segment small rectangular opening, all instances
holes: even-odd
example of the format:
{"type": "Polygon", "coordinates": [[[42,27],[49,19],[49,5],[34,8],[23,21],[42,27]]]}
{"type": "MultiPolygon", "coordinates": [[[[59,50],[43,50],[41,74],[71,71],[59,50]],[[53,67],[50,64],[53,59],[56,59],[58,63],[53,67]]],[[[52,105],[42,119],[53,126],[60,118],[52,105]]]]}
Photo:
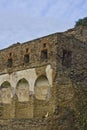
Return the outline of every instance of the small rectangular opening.
{"type": "Polygon", "coordinates": [[[67,67],[67,68],[71,66],[72,56],[72,52],[64,49],[63,51],[62,64],[63,65],[67,67]]]}
{"type": "Polygon", "coordinates": [[[7,67],[12,67],[13,62],[12,59],[13,58],[9,58],[7,62],[7,67]]]}
{"type": "Polygon", "coordinates": [[[48,51],[46,50],[42,50],[41,53],[41,59],[43,60],[48,59],[48,51]]]}
{"type": "Polygon", "coordinates": [[[27,54],[29,49],[27,48],[26,48],[26,52],[27,54]]]}
{"type": "Polygon", "coordinates": [[[44,43],[43,46],[44,49],[46,47],[46,43],[44,43]]]}
{"type": "Polygon", "coordinates": [[[24,61],[25,63],[29,63],[29,54],[25,54],[24,57],[24,61]]]}

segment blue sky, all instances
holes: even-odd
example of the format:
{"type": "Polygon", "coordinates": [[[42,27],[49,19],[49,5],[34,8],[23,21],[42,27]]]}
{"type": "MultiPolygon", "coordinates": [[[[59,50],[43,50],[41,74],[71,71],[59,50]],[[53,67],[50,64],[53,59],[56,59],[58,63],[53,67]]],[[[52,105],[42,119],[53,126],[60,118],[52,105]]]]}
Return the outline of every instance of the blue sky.
{"type": "Polygon", "coordinates": [[[61,32],[73,27],[74,27],[75,22],[80,18],[86,17],[87,15],[87,0],[0,0],[0,49],[5,48],[12,44],[19,42],[23,42],[27,41],[53,33],[57,32],[61,32]]]}

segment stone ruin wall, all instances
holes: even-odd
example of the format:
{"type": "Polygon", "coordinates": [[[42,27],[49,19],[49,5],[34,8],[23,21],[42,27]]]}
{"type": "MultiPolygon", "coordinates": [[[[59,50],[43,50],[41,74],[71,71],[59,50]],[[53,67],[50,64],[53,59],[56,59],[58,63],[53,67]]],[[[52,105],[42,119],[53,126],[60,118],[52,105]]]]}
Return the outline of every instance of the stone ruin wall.
{"type": "Polygon", "coordinates": [[[73,110],[78,113],[78,111],[76,107],[77,99],[78,99],[76,93],[75,89],[80,81],[82,78],[79,70],[83,70],[85,66],[85,62],[86,62],[82,57],[86,58],[86,53],[87,49],[83,43],[73,37],[69,36],[69,37],[62,34],[54,34],[46,37],[35,40],[21,44],[16,44],[6,49],[0,51],[0,107],[0,129],[3,130],[18,130],[16,129],[23,130],[27,129],[32,130],[38,129],[52,130],[50,129],[57,130],[55,129],[63,130],[63,128],[74,130],[73,121],[72,114],[68,115],[67,114],[67,109],[68,107],[69,111],[73,110]],[[8,64],[9,59],[12,59],[12,64],[10,67],[8,64]],[[25,58],[24,60],[25,55],[29,55],[28,59],[27,63],[25,58]],[[62,118],[67,119],[62,122],[60,122],[64,119],[62,118]],[[76,78],[77,75],[80,78],[76,78]]]}
{"type": "Polygon", "coordinates": [[[56,42],[56,35],[53,35],[51,38],[51,36],[43,38],[44,39],[38,39],[34,41],[28,42],[24,44],[17,44],[10,47],[6,49],[0,51],[0,60],[1,58],[0,67],[0,101],[2,109],[0,112],[1,112],[0,118],[4,119],[13,118],[30,118],[42,116],[47,113],[47,109],[49,108],[50,110],[48,111],[52,111],[49,106],[52,106],[53,102],[50,102],[50,100],[52,100],[50,89],[52,89],[53,85],[53,68],[55,71],[55,62],[51,63],[53,57],[55,58],[54,48],[53,47],[56,42]],[[30,61],[26,62],[26,60],[24,58],[25,55],[29,55],[28,60],[30,61]],[[8,66],[9,62],[9,59],[12,59],[12,65],[10,66],[8,66]],[[45,111],[40,113],[43,115],[38,114],[41,108],[42,109],[45,111]],[[40,54],[44,52],[47,51],[46,54],[40,54]],[[37,106],[38,101],[36,100],[39,100],[39,104],[37,106]],[[40,86],[42,86],[43,90],[42,90],[40,86]],[[37,87],[34,86],[36,85],[37,87]],[[43,55],[43,59],[42,57],[43,55]],[[41,83],[40,81],[41,79],[41,83]]]}

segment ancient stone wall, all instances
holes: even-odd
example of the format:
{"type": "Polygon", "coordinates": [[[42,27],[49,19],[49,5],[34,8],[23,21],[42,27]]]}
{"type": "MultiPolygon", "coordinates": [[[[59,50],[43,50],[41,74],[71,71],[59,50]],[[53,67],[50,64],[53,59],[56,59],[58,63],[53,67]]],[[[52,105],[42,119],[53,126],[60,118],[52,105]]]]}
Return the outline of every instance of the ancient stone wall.
{"type": "Polygon", "coordinates": [[[54,84],[53,80],[55,76],[56,68],[56,62],[52,60],[54,59],[55,61],[55,56],[56,52],[54,52],[55,48],[56,47],[54,47],[57,42],[57,36],[55,33],[54,35],[46,37],[33,41],[27,42],[23,44],[19,44],[19,43],[0,51],[0,61],[1,59],[0,66],[0,122],[0,129],[15,129],[17,128],[22,129],[20,128],[24,127],[25,130],[28,127],[32,129],[33,129],[40,126],[33,124],[32,119],[36,118],[40,119],[44,119],[45,115],[50,115],[54,112],[55,106],[55,100],[53,96],[54,91],[55,87],[53,89],[54,84]],[[31,119],[31,123],[27,126],[26,127],[20,125],[19,124],[17,120],[16,122],[16,127],[11,123],[18,119],[20,120],[22,119],[26,120],[24,119],[31,119]],[[13,118],[14,121],[12,121],[13,118]],[[34,125],[35,127],[32,126],[34,125]]]}
{"type": "Polygon", "coordinates": [[[19,44],[19,43],[8,48],[0,51],[0,130],[38,130],[75,130],[78,125],[78,121],[80,110],[78,109],[79,95],[80,94],[80,98],[82,93],[77,93],[80,89],[83,84],[84,89],[86,85],[87,67],[86,53],[87,49],[86,44],[78,40],[72,36],[67,36],[61,33],[59,34],[55,34],[28,42],[23,44],[19,44]]]}
{"type": "Polygon", "coordinates": [[[16,43],[18,44],[13,44],[13,45],[5,49],[0,51],[0,74],[7,73],[16,72],[14,71],[30,68],[34,67],[33,68],[41,66],[45,64],[51,63],[51,62],[55,56],[55,43],[57,43],[57,34],[52,34],[54,35],[49,35],[49,36],[38,39],[22,44],[16,43]]]}
{"type": "MultiPolygon", "coordinates": [[[[71,115],[73,112],[74,116],[74,118],[73,123],[75,120],[74,126],[78,127],[78,129],[82,130],[82,129],[86,130],[87,128],[87,120],[86,122],[87,116],[87,110],[86,112],[87,106],[87,85],[86,87],[87,79],[87,47],[86,43],[82,42],[74,37],[73,36],[69,36],[61,35],[59,40],[58,40],[61,45],[57,47],[57,73],[58,71],[56,79],[57,85],[57,99],[58,109],[59,111],[59,106],[67,108],[70,113],[71,110],[71,115]]],[[[67,120],[67,116],[68,117],[66,113],[65,120],[67,120]]],[[[68,127],[67,129],[69,129],[68,127]]],[[[75,127],[74,129],[76,129],[75,127]]],[[[60,118],[61,120],[61,117],[60,118]]]]}

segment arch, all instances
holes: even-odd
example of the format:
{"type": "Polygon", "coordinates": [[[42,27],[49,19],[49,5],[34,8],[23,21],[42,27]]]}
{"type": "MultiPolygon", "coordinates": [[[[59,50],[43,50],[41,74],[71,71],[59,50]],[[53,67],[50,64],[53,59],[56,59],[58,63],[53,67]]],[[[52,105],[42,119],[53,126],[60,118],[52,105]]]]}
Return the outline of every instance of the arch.
{"type": "Polygon", "coordinates": [[[24,78],[22,79],[20,79],[17,84],[16,88],[16,92],[19,102],[22,102],[29,101],[29,86],[28,81],[24,78]]]}
{"type": "Polygon", "coordinates": [[[35,95],[36,99],[43,100],[48,100],[50,97],[50,87],[49,82],[46,76],[42,75],[38,77],[35,83],[35,95]]]}
{"type": "Polygon", "coordinates": [[[2,83],[0,89],[0,93],[1,103],[3,103],[7,104],[11,103],[11,100],[12,92],[10,83],[7,81],[6,81],[2,83]]]}

